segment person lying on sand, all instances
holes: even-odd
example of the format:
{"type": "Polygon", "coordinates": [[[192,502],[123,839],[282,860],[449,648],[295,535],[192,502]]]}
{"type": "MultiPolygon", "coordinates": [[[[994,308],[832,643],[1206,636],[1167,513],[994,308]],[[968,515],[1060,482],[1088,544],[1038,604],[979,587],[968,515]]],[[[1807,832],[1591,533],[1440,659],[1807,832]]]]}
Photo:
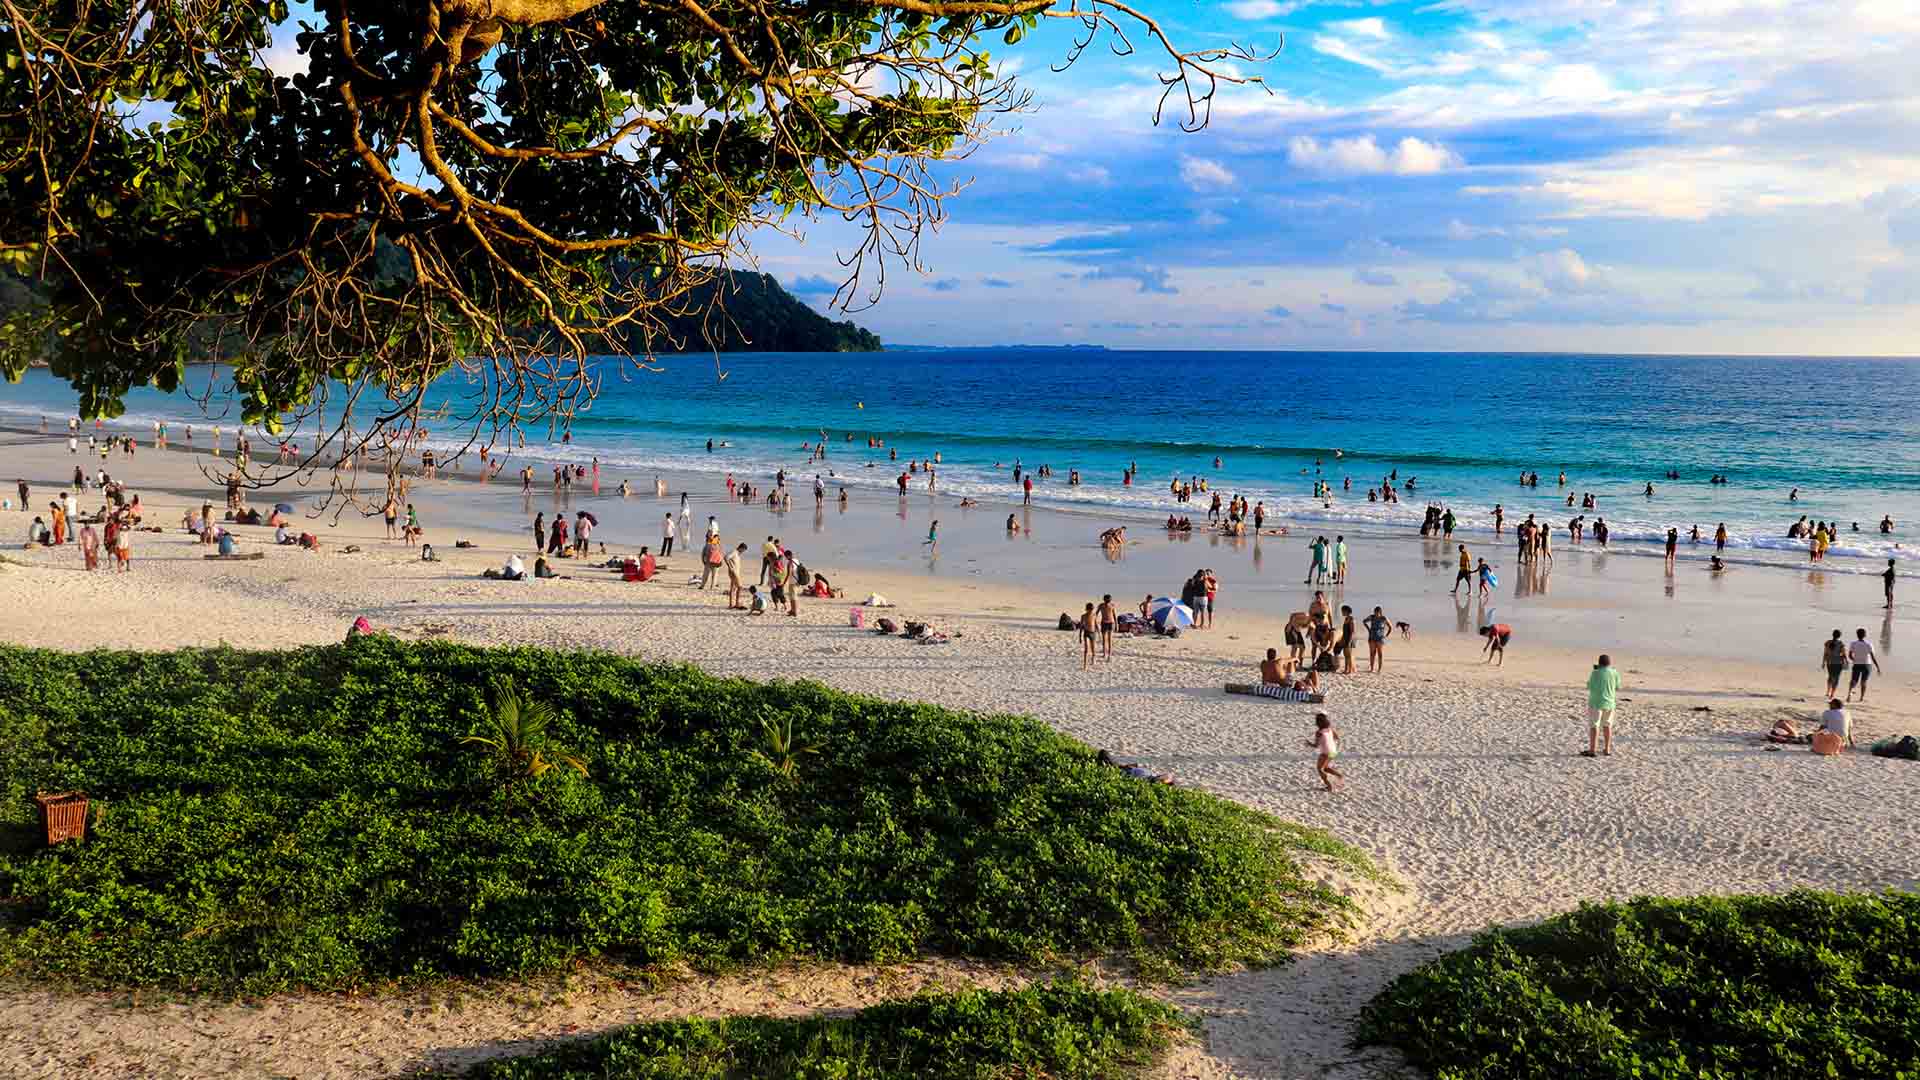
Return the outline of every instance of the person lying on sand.
{"type": "Polygon", "coordinates": [[[1137,763],[1125,763],[1116,761],[1107,750],[1099,750],[1096,760],[1098,764],[1118,768],[1130,777],[1171,786],[1175,782],[1170,774],[1154,774],[1137,763]]]}

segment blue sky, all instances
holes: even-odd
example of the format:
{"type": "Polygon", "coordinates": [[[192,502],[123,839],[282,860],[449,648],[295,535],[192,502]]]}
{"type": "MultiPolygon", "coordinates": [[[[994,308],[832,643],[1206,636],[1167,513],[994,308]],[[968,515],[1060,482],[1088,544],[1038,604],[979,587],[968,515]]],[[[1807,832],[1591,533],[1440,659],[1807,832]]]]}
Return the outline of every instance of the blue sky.
{"type": "MultiPolygon", "coordinates": [[[[1192,348],[1470,348],[1832,354],[1920,354],[1920,3],[1915,0],[1418,0],[1414,3],[1140,0],[1187,47],[1237,40],[1269,49],[1285,34],[1285,50],[1261,69],[1274,90],[1224,89],[1209,128],[1193,135],[1149,123],[1157,87],[1148,50],[1124,59],[1093,50],[1066,74],[1047,70],[1067,45],[1058,29],[1006,51],[1040,105],[947,175],[972,181],[923,253],[927,274],[891,272],[879,302],[852,315],[890,341],[908,343],[1074,342],[1192,348]]],[[[757,237],[760,265],[822,307],[853,234],[838,221],[805,223],[803,238],[757,237]]]]}

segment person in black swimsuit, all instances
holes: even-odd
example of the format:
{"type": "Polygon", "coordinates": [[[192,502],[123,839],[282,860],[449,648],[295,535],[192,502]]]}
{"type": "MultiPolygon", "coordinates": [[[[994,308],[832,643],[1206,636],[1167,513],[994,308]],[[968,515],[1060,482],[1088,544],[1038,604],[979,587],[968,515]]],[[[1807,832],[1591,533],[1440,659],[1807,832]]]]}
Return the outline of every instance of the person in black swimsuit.
{"type": "Polygon", "coordinates": [[[1111,661],[1114,631],[1116,627],[1117,613],[1110,594],[1105,594],[1097,610],[1102,658],[1107,661],[1111,661]]]}
{"type": "Polygon", "coordinates": [[[1095,627],[1096,617],[1093,602],[1088,602],[1079,623],[1083,670],[1090,670],[1095,656],[1095,627]]]}

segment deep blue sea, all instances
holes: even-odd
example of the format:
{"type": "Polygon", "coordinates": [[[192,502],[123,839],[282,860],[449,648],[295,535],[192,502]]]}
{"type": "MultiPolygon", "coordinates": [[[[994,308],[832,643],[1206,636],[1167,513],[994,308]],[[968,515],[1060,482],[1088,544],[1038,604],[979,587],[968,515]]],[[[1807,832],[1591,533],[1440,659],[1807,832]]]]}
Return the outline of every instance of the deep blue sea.
{"type": "MultiPolygon", "coordinates": [[[[605,477],[641,480],[653,469],[725,470],[757,482],[783,466],[805,483],[831,469],[830,483],[888,487],[908,460],[939,457],[940,491],[1000,500],[1015,494],[1011,466],[1054,468],[1035,500],[1122,517],[1164,518],[1170,479],[1206,477],[1211,488],[1259,500],[1283,517],[1392,528],[1416,525],[1427,501],[1450,504],[1469,529],[1490,527],[1492,507],[1502,503],[1512,521],[1534,512],[1560,529],[1581,510],[1565,506],[1566,494],[1594,493],[1616,541],[1652,543],[1669,527],[1728,525],[1736,553],[1789,561],[1801,547],[1784,536],[1798,516],[1838,521],[1845,535],[1833,554],[1858,559],[1906,556],[1920,530],[1920,362],[1890,359],[1661,357],[1596,355],[1003,350],[861,354],[734,354],[716,364],[711,356],[666,358],[655,371],[608,376],[599,399],[575,421],[571,443],[526,447],[532,457],[601,461],[605,477]],[[1396,469],[1404,500],[1396,506],[1367,502],[1366,491],[1396,469]],[[825,429],[830,453],[825,466],[809,466],[802,446],[825,429]],[[1312,498],[1316,465],[1335,490],[1331,502],[1312,498]],[[1519,487],[1521,470],[1538,470],[1540,487],[1519,487]],[[1890,539],[1876,530],[1883,514],[1898,524],[1890,539]],[[1139,465],[1133,487],[1120,483],[1129,462],[1139,465]],[[1076,467],[1085,483],[1067,486],[1076,467]]],[[[0,389],[0,407],[14,419],[65,416],[73,395],[43,370],[0,389]]],[[[122,423],[148,428],[154,419],[232,426],[234,411],[212,419],[191,398],[142,389],[133,395],[122,423]]]]}

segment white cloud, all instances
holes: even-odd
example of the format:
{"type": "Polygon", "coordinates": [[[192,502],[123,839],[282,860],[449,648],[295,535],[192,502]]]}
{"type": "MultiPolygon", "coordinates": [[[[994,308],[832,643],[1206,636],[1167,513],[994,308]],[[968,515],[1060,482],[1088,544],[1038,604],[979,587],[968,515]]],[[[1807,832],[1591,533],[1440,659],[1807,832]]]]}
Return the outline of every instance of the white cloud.
{"type": "Polygon", "coordinates": [[[1793,148],[1774,149],[1723,144],[1707,146],[1666,146],[1623,151],[1590,161],[1580,160],[1517,169],[1519,183],[1464,186],[1463,194],[1539,200],[1556,217],[1630,217],[1699,220],[1721,213],[1756,213],[1798,206],[1818,206],[1866,199],[1890,184],[1920,182],[1920,156],[1862,155],[1825,161],[1793,148]]]}
{"type": "Polygon", "coordinates": [[[1390,39],[1392,35],[1383,19],[1376,17],[1331,22],[1326,25],[1335,31],[1357,35],[1383,41],[1390,39]]]}
{"type": "Polygon", "coordinates": [[[1070,168],[1066,175],[1069,180],[1078,183],[1104,187],[1111,183],[1111,172],[1105,167],[1094,163],[1070,168]]]}
{"type": "Polygon", "coordinates": [[[1227,224],[1228,218],[1211,209],[1204,209],[1194,216],[1194,224],[1198,227],[1204,229],[1211,229],[1227,224]]]}
{"type": "Polygon", "coordinates": [[[1604,282],[1576,251],[1568,247],[1535,255],[1528,263],[1528,274],[1550,292],[1562,294],[1603,290],[1604,282]]]}
{"type": "Polygon", "coordinates": [[[1180,161],[1180,176],[1189,187],[1196,191],[1226,188],[1235,184],[1236,178],[1228,168],[1216,160],[1200,157],[1182,155],[1180,161]]]}
{"type": "Polygon", "coordinates": [[[1052,161],[1048,155],[1040,153],[1012,153],[999,156],[998,163],[1007,167],[1024,171],[1035,171],[1047,168],[1052,161]]]}
{"type": "Polygon", "coordinates": [[[1381,146],[1373,135],[1331,139],[1325,142],[1310,136],[1293,136],[1288,143],[1288,161],[1297,168],[1324,173],[1357,175],[1365,174],[1428,175],[1462,167],[1464,162],[1460,155],[1440,144],[1409,136],[1402,139],[1390,149],[1381,146]]]}
{"type": "Polygon", "coordinates": [[[283,78],[289,78],[306,73],[309,65],[309,58],[299,52],[297,44],[291,41],[282,42],[276,41],[259,54],[260,64],[274,75],[283,78]]]}
{"type": "Polygon", "coordinates": [[[1228,13],[1238,19],[1250,21],[1257,21],[1278,18],[1292,13],[1304,5],[1305,0],[1284,3],[1277,0],[1236,0],[1224,6],[1228,13]]]}
{"type": "Polygon", "coordinates": [[[1447,238],[1456,241],[1468,241],[1488,237],[1503,237],[1508,235],[1505,228],[1497,226],[1486,227],[1470,225],[1456,218],[1450,221],[1447,227],[1447,238]]]}
{"type": "Polygon", "coordinates": [[[1317,33],[1312,40],[1314,51],[1384,74],[1393,70],[1392,65],[1366,48],[1344,37],[1317,33]]]}

